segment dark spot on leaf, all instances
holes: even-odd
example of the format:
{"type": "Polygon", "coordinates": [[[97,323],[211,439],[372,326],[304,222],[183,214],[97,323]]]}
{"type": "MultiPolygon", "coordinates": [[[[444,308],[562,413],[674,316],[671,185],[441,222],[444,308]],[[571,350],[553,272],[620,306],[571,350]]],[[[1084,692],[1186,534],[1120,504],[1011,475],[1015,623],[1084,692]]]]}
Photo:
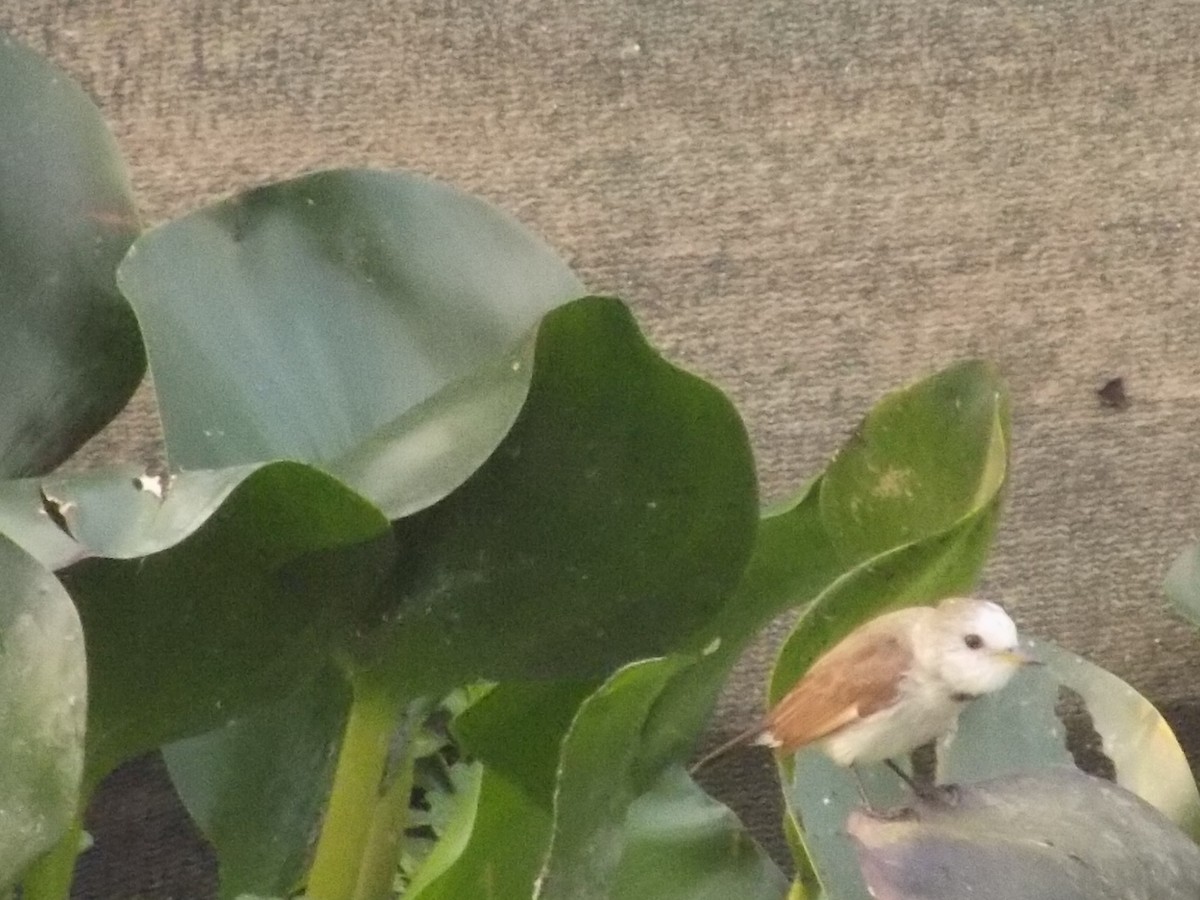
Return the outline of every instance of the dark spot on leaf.
{"type": "Polygon", "coordinates": [[[1117,377],[1109,380],[1097,390],[1097,394],[1103,406],[1114,409],[1123,409],[1128,406],[1129,400],[1125,390],[1123,378],[1117,377]]]}

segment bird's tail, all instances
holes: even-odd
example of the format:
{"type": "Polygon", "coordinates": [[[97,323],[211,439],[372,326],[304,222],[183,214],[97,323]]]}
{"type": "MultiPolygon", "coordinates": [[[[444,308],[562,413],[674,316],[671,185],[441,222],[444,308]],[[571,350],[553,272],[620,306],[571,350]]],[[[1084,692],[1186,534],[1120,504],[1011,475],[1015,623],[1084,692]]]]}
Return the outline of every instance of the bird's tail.
{"type": "Polygon", "coordinates": [[[688,771],[693,776],[712,762],[739,746],[749,743],[756,742],[762,737],[765,728],[759,723],[736,735],[707,753],[691,766],[688,771]]]}

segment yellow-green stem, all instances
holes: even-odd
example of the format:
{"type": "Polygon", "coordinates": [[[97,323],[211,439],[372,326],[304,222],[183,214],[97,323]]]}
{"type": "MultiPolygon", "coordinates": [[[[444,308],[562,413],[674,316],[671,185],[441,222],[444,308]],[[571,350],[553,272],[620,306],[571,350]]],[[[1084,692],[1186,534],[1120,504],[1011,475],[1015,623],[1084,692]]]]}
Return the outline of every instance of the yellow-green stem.
{"type": "Polygon", "coordinates": [[[353,900],[386,900],[394,894],[392,890],[399,864],[413,783],[414,760],[412,751],[416,747],[410,732],[404,751],[404,757],[399,771],[376,806],[353,900]]]}
{"type": "Polygon", "coordinates": [[[386,767],[390,743],[404,706],[386,692],[373,689],[361,680],[354,684],[354,696],[335,772],[331,798],[309,875],[306,896],[311,900],[354,900],[355,894],[386,767]]]}
{"type": "Polygon", "coordinates": [[[22,883],[22,900],[68,900],[83,830],[81,812],[74,817],[67,830],[51,850],[35,862],[26,873],[22,883]]]}

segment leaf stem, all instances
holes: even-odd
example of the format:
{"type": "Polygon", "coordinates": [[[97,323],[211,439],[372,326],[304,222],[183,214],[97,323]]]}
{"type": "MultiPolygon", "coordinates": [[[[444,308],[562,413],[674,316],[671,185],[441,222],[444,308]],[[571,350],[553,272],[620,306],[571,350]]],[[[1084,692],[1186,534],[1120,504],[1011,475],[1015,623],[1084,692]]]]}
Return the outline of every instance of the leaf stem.
{"type": "Polygon", "coordinates": [[[375,809],[354,895],[354,900],[384,900],[391,897],[403,846],[404,830],[410,803],[414,774],[414,727],[409,727],[400,768],[375,809]]]}
{"type": "Polygon", "coordinates": [[[387,691],[374,689],[367,679],[355,679],[354,695],[334,777],[331,799],[310,872],[306,896],[313,900],[354,900],[360,872],[370,842],[372,825],[386,768],[391,740],[403,710],[403,704],[387,691]]]}
{"type": "Polygon", "coordinates": [[[68,900],[83,831],[82,812],[78,812],[72,819],[67,829],[53,848],[40,858],[28,869],[22,882],[22,900],[68,900]]]}

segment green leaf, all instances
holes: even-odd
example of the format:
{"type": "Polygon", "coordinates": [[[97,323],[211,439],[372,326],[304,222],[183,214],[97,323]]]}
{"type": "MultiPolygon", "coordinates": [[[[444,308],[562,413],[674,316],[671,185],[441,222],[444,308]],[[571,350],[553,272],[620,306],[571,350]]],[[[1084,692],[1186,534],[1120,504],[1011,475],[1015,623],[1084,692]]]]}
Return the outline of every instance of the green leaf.
{"type": "MultiPolygon", "coordinates": [[[[728,810],[703,795],[677,767],[664,772],[665,761],[647,753],[644,720],[664,682],[685,678],[690,670],[687,660],[656,665],[634,664],[643,677],[635,680],[627,668],[601,687],[583,682],[502,683],[456,718],[453,729],[463,750],[484,763],[484,779],[496,778],[519,791],[525,816],[535,828],[529,839],[542,841],[543,854],[532,860],[523,855],[521,875],[511,893],[496,892],[486,896],[527,898],[550,839],[550,812],[555,809],[559,841],[554,852],[566,854],[584,847],[607,846],[609,853],[596,882],[599,893],[607,882],[614,896],[658,896],[659,874],[664,868],[677,874],[679,896],[714,896],[780,897],[787,883],[728,810]],[[588,797],[604,796],[604,804],[591,805],[588,797]],[[728,895],[719,893],[728,885],[739,889],[728,895]]],[[[466,870],[479,872],[482,858],[501,860],[501,853],[486,842],[499,839],[476,830],[460,850],[466,870]]],[[[453,882],[462,897],[484,895],[473,881],[462,880],[460,873],[453,882]]],[[[517,822],[509,830],[526,827],[517,822]]],[[[544,890],[572,890],[553,886],[544,890]]]]}
{"type": "Polygon", "coordinates": [[[678,766],[665,770],[657,783],[630,805],[625,828],[625,845],[611,896],[612,900],[731,900],[782,900],[788,891],[788,881],[748,834],[736,816],[726,807],[706,795],[678,766]]]}
{"type": "Polygon", "coordinates": [[[1101,748],[1113,765],[1117,782],[1157,808],[1183,829],[1200,838],[1200,796],[1188,760],[1168,724],[1148,700],[1117,676],[1076,655],[1045,641],[1037,641],[1029,646],[1046,665],[1042,669],[1023,672],[1008,688],[996,695],[982,698],[964,712],[956,739],[939,756],[939,778],[950,782],[975,780],[1073,762],[1066,750],[1065,732],[1054,716],[1063,686],[1079,696],[1101,741],[1101,748]]]}
{"type": "Polygon", "coordinates": [[[145,362],[135,317],[117,292],[114,271],[140,227],[119,151],[98,110],[75,83],[36,54],[0,32],[0,260],[0,385],[0,477],[19,477],[49,472],[122,410],[144,373],[145,362]]]}
{"type": "Polygon", "coordinates": [[[74,606],[59,582],[30,556],[8,540],[0,536],[0,720],[4,727],[4,739],[0,744],[0,887],[9,886],[34,859],[52,848],[70,826],[78,811],[83,758],[87,679],[83,635],[74,606]]]}
{"type": "Polygon", "coordinates": [[[702,658],[666,686],[650,714],[643,739],[645,758],[660,766],[686,759],[703,730],[729,672],[759,631],[776,617],[793,607],[803,605],[819,594],[842,571],[820,518],[818,480],[783,507],[765,513],[759,523],[752,556],[738,585],[707,628],[700,630],[691,646],[702,658]]]}
{"type": "Polygon", "coordinates": [[[963,787],[956,803],[917,801],[904,817],[885,817],[857,811],[847,824],[873,897],[890,900],[1025,900],[1036,897],[1060,900],[1126,900],[1132,898],[1191,900],[1200,894],[1200,849],[1166,818],[1135,795],[1109,783],[1069,769],[1021,774],[963,787]]]}
{"type": "Polygon", "coordinates": [[[121,760],[166,742],[209,731],[240,712],[285,696],[324,665],[337,645],[347,641],[367,599],[394,560],[388,521],[370,504],[327,475],[300,463],[281,462],[216,471],[182,473],[151,491],[124,471],[4,484],[1,504],[8,525],[28,524],[11,533],[46,551],[45,529],[50,528],[39,491],[54,500],[59,516],[80,541],[58,574],[78,606],[88,641],[89,698],[88,785],[121,760]]]}
{"type": "Polygon", "coordinates": [[[846,563],[854,563],[947,531],[966,516],[990,503],[1005,476],[1007,448],[1001,417],[1006,414],[1005,392],[995,368],[984,362],[968,360],[886,398],[874,408],[828,468],[820,488],[822,517],[835,547],[846,563]]]}
{"type": "Polygon", "coordinates": [[[447,833],[435,847],[404,896],[405,900],[461,900],[466,897],[487,900],[505,900],[532,897],[534,882],[551,830],[551,814],[501,774],[479,766],[476,793],[459,807],[459,814],[447,833]]]}
{"type": "Polygon", "coordinates": [[[1007,470],[1008,414],[1006,390],[992,366],[970,361],[955,366],[884,399],[835,458],[820,485],[820,510],[831,544],[846,563],[844,572],[810,607],[784,645],[771,678],[770,700],[776,702],[824,650],[865,620],[890,608],[928,601],[970,589],[977,579],[988,550],[1007,470]],[[904,489],[890,487],[897,478],[904,489]]]}
{"type": "Polygon", "coordinates": [[[983,532],[973,538],[974,554],[946,554],[941,544],[888,561],[887,554],[857,576],[848,576],[845,557],[854,555],[853,546],[894,543],[893,551],[935,521],[956,522],[995,499],[1004,481],[1007,413],[1003,386],[990,366],[974,362],[960,364],[883,400],[835,458],[828,473],[817,477],[786,503],[765,512],[758,527],[753,553],[738,585],[709,626],[699,632],[690,649],[710,651],[688,673],[666,688],[648,725],[662,759],[681,760],[694,743],[732,666],[761,628],[783,612],[821,598],[816,615],[806,616],[791,654],[785,653],[775,671],[781,690],[792,683],[814,658],[812,654],[869,614],[872,601],[860,579],[870,578],[877,584],[896,577],[896,569],[915,565],[921,574],[904,589],[913,599],[973,583],[993,520],[990,516],[976,525],[983,532]],[[867,489],[875,471],[903,470],[919,473],[919,482],[941,492],[945,504],[939,509],[918,496],[873,497],[867,489]],[[864,492],[887,509],[876,534],[860,533],[853,519],[846,523],[837,504],[862,505],[864,492]],[[939,456],[898,437],[908,434],[938,434],[938,440],[968,442],[972,452],[956,446],[939,456]],[[848,578],[865,594],[849,601],[839,579],[848,578]],[[958,493],[932,482],[943,468],[947,484],[961,485],[958,493]],[[963,482],[962,466],[977,480],[963,482]],[[835,533],[844,540],[840,548],[835,544],[835,533]],[[881,446],[872,438],[883,434],[881,446]]]}
{"type": "Polygon", "coordinates": [[[630,805],[649,785],[642,781],[639,763],[639,736],[652,704],[666,683],[690,661],[684,656],[633,663],[617,672],[581,704],[563,743],[554,800],[554,826],[550,846],[534,896],[538,900],[607,898],[610,894],[625,843],[625,821],[630,805]]]}
{"type": "Polygon", "coordinates": [[[528,797],[549,812],[552,806],[562,741],[581,705],[599,686],[596,682],[512,682],[500,684],[457,717],[452,729],[463,751],[523,790],[528,797]]]}
{"type": "Polygon", "coordinates": [[[252,892],[286,897],[302,879],[307,867],[307,849],[316,832],[332,778],[337,746],[349,704],[349,688],[338,672],[326,669],[281,701],[231,720],[218,730],[163,747],[163,754],[173,783],[192,818],[218,852],[220,897],[233,897],[252,892]]]}
{"type": "Polygon", "coordinates": [[[432,505],[463,483],[494,450],[513,423],[527,395],[533,360],[533,340],[528,338],[510,352],[453,383],[383,427],[343,455],[326,464],[326,468],[353,489],[372,499],[391,520],[402,518],[432,505]]]}
{"type": "MultiPolygon", "coordinates": [[[[184,468],[217,467],[283,457],[321,463],[351,452],[369,436],[464,377],[510,353],[545,311],[584,292],[580,283],[546,246],[494,207],[444,185],[411,174],[356,170],[323,172],[253,190],[148,232],[134,244],[117,277],[142,322],[172,464],[184,468]]],[[[486,433],[465,445],[436,441],[437,430],[426,430],[425,452],[449,457],[445,466],[469,474],[503,434],[519,406],[523,388],[497,391],[485,380],[493,410],[469,428],[486,433]]]]}
{"type": "Polygon", "coordinates": [[[1174,561],[1168,571],[1164,587],[1168,599],[1180,614],[1184,616],[1194,625],[1200,626],[1200,543],[1186,548],[1174,561]]]}
{"type": "Polygon", "coordinates": [[[359,656],[370,677],[401,690],[436,690],[476,679],[505,680],[602,677],[621,662],[674,648],[709,618],[738,579],[749,553],[756,521],[755,480],[747,436],[734,408],[716,388],[667,364],[643,339],[629,313],[618,301],[589,298],[550,313],[539,329],[533,380],[527,401],[514,427],[485,465],[444,501],[397,524],[397,542],[407,551],[387,591],[386,621],[359,656]]]}

